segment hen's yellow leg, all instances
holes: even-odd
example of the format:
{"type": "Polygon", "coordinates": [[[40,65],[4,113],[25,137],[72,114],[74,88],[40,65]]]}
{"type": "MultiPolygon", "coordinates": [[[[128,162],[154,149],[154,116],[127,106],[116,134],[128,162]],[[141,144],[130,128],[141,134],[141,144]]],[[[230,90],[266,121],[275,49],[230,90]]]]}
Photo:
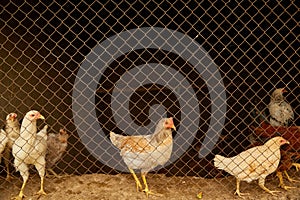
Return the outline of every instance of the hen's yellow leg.
{"type": "Polygon", "coordinates": [[[46,192],[44,190],[44,177],[41,177],[41,181],[40,190],[36,193],[39,195],[46,195],[46,192]]]}
{"type": "Polygon", "coordinates": [[[137,191],[142,191],[142,186],[134,171],[132,169],[128,168],[130,172],[133,176],[136,183],[137,191]]]}
{"type": "Polygon", "coordinates": [[[47,171],[51,172],[55,177],[59,179],[63,177],[63,176],[58,175],[54,170],[50,168],[51,169],[47,169],[46,173],[46,177],[50,177],[51,176],[47,171]]]}
{"type": "Polygon", "coordinates": [[[247,195],[249,195],[249,193],[241,193],[240,190],[240,180],[238,179],[236,179],[236,190],[234,194],[236,194],[240,197],[247,195]]]}
{"type": "MultiPolygon", "coordinates": [[[[282,172],[277,171],[276,174],[279,180],[279,187],[285,190],[291,189],[296,187],[294,187],[286,186],[284,183],[283,179],[282,172]]],[[[287,172],[285,171],[284,171],[287,176],[288,176],[287,172]]]]}
{"type": "Polygon", "coordinates": [[[148,185],[146,179],[146,173],[143,173],[141,174],[144,185],[145,185],[145,189],[142,191],[146,193],[147,199],[149,195],[149,194],[159,196],[163,196],[160,194],[151,192],[148,187],[148,185]]]}
{"type": "Polygon", "coordinates": [[[27,181],[25,179],[25,182],[24,180],[20,191],[18,196],[14,198],[16,199],[14,200],[22,200],[23,198],[24,197],[25,197],[24,193],[24,189],[27,181]]]}
{"type": "Polygon", "coordinates": [[[296,171],[299,171],[300,167],[300,163],[292,163],[292,167],[293,165],[296,169],[296,171]]]}
{"type": "Polygon", "coordinates": [[[274,193],[281,192],[279,191],[273,190],[275,191],[270,190],[267,188],[266,188],[264,184],[265,184],[265,178],[260,178],[258,182],[258,184],[262,189],[271,194],[275,196],[277,195],[274,193]]]}
{"type": "MultiPolygon", "coordinates": [[[[288,175],[287,171],[284,171],[285,174],[289,182],[300,182],[300,181],[293,179],[288,175]]],[[[296,188],[296,187],[295,186],[295,188],[296,188]]]]}

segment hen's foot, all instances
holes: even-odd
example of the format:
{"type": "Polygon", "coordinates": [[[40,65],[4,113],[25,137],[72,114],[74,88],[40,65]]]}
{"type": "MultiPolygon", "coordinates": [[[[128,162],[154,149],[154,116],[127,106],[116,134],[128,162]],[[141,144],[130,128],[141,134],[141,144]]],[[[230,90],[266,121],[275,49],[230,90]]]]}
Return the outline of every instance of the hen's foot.
{"type": "Polygon", "coordinates": [[[59,175],[55,174],[57,175],[52,174],[54,175],[48,174],[47,174],[44,176],[50,179],[57,178],[57,179],[61,179],[64,177],[61,175],[59,175]]]}
{"type": "Polygon", "coordinates": [[[285,174],[289,182],[299,182],[299,181],[291,178],[287,172],[288,171],[284,171],[285,174]]]}
{"type": "Polygon", "coordinates": [[[260,187],[265,191],[274,196],[277,196],[276,192],[277,193],[281,192],[280,191],[272,190],[270,190],[263,185],[264,184],[259,184],[260,187]]]}
{"type": "Polygon", "coordinates": [[[299,180],[291,179],[293,178],[288,178],[288,181],[292,183],[293,182],[300,182],[299,180]]]}
{"type": "Polygon", "coordinates": [[[274,190],[265,190],[265,191],[274,196],[278,196],[277,195],[276,193],[280,193],[280,191],[274,190]]]}
{"type": "MultiPolygon", "coordinates": [[[[273,190],[275,191],[270,190],[264,186],[265,180],[266,179],[259,179],[259,181],[258,185],[265,191],[274,196],[278,196],[274,193],[279,193],[280,191],[273,190]]],[[[282,183],[281,180],[280,182],[282,183]]]]}
{"type": "Polygon", "coordinates": [[[16,200],[22,200],[24,196],[21,197],[19,196],[16,197],[11,199],[16,200]]]}
{"type": "Polygon", "coordinates": [[[279,187],[285,190],[293,189],[297,187],[287,186],[283,184],[279,184],[279,187]]]}
{"type": "Polygon", "coordinates": [[[51,178],[55,177],[56,178],[60,179],[64,177],[60,175],[59,175],[52,169],[48,169],[48,171],[47,170],[46,173],[46,177],[51,178]],[[50,173],[51,171],[52,175],[49,173],[47,172],[49,171],[50,173]]]}
{"type": "Polygon", "coordinates": [[[14,200],[21,200],[26,197],[23,193],[21,193],[17,196],[10,199],[14,200]]]}
{"type": "MultiPolygon", "coordinates": [[[[277,176],[279,179],[279,187],[285,190],[290,190],[288,189],[296,188],[294,187],[286,186],[284,183],[283,179],[282,172],[277,171],[276,174],[277,172],[277,176]]],[[[286,175],[288,180],[289,180],[291,183],[293,179],[290,178],[287,172],[288,171],[284,171],[285,175],[286,175]]]]}
{"type": "Polygon", "coordinates": [[[143,193],[144,191],[148,199],[149,195],[159,196],[160,198],[162,195],[163,194],[155,193],[154,193],[147,188],[146,187],[143,191],[143,193]]]}
{"type": "Polygon", "coordinates": [[[299,171],[300,167],[300,164],[298,163],[292,163],[292,167],[293,165],[296,169],[296,171],[299,171]]]}
{"type": "Polygon", "coordinates": [[[41,196],[42,195],[47,195],[47,193],[42,189],[40,189],[36,194],[41,196]]]}
{"type": "Polygon", "coordinates": [[[136,182],[136,187],[138,192],[140,191],[144,191],[142,189],[142,186],[140,182],[138,182],[140,181],[136,182]]]}
{"type": "Polygon", "coordinates": [[[295,182],[300,182],[299,180],[296,180],[292,178],[289,176],[287,176],[288,181],[292,183],[295,182]]]}
{"type": "Polygon", "coordinates": [[[234,195],[238,195],[238,196],[243,198],[243,197],[251,194],[247,193],[242,193],[238,190],[236,190],[234,194],[234,195]]]}

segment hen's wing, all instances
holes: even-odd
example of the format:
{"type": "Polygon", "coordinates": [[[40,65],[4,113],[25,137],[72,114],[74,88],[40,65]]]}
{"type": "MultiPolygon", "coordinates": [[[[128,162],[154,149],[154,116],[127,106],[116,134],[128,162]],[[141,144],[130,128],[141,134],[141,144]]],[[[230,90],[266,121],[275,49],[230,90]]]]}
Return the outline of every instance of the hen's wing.
{"type": "Polygon", "coordinates": [[[250,178],[249,175],[253,170],[254,172],[255,160],[254,155],[257,154],[257,147],[254,147],[252,148],[242,152],[239,154],[233,157],[229,158],[222,157],[223,159],[219,162],[221,162],[224,170],[238,178],[242,180],[245,180],[246,177],[250,178]]]}
{"type": "Polygon", "coordinates": [[[8,141],[8,138],[5,131],[2,129],[0,131],[0,160],[1,162],[2,153],[4,150],[8,141]]]}
{"type": "Polygon", "coordinates": [[[289,121],[294,119],[294,113],[292,108],[291,105],[284,101],[280,103],[270,103],[269,106],[269,110],[271,117],[275,119],[275,120],[279,122],[283,125],[288,125],[289,121]]]}
{"type": "Polygon", "coordinates": [[[41,157],[45,157],[46,152],[47,148],[47,130],[48,126],[46,125],[45,124],[44,128],[37,133],[36,138],[35,144],[34,148],[30,154],[31,157],[36,158],[41,157]]]}
{"type": "Polygon", "coordinates": [[[264,146],[258,146],[247,150],[241,153],[234,157],[230,158],[225,158],[231,160],[226,160],[227,163],[224,169],[231,174],[242,180],[250,182],[250,181],[255,180],[262,176],[265,177],[269,174],[275,171],[278,165],[280,157],[275,153],[269,150],[264,146]]]}
{"type": "Polygon", "coordinates": [[[121,150],[121,152],[125,152],[140,153],[151,152],[155,150],[155,147],[149,144],[149,136],[124,136],[116,134],[113,132],[110,133],[110,138],[112,142],[115,146],[121,150]]]}

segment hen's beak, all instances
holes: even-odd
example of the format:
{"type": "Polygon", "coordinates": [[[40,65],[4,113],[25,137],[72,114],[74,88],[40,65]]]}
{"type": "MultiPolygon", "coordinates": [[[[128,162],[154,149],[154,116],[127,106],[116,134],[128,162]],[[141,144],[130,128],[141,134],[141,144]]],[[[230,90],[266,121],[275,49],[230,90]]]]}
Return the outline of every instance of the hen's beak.
{"type": "Polygon", "coordinates": [[[43,115],[39,114],[36,116],[36,119],[40,119],[44,120],[45,118],[43,115]]]}
{"type": "Polygon", "coordinates": [[[287,140],[285,139],[281,141],[281,143],[282,145],[286,144],[290,144],[291,143],[287,140]]]}
{"type": "Polygon", "coordinates": [[[172,129],[176,131],[176,128],[174,124],[171,126],[172,129]]]}
{"type": "Polygon", "coordinates": [[[14,121],[17,117],[17,115],[15,114],[11,114],[9,118],[9,120],[14,121]]]}
{"type": "Polygon", "coordinates": [[[282,90],[282,93],[284,93],[288,92],[284,87],[282,90]]]}
{"type": "Polygon", "coordinates": [[[290,144],[290,142],[286,140],[286,144],[290,144]]]}

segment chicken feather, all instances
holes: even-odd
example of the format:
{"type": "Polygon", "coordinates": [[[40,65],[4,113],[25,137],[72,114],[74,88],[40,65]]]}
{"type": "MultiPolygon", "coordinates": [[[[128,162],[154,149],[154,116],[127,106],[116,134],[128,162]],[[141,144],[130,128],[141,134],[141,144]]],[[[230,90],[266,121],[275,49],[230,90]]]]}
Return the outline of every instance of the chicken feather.
{"type": "Polygon", "coordinates": [[[296,187],[292,187],[285,185],[283,177],[284,174],[286,176],[289,182],[298,182],[298,180],[293,179],[289,176],[287,171],[293,167],[294,165],[295,167],[300,166],[300,164],[298,163],[294,163],[295,159],[297,161],[300,156],[299,152],[300,146],[300,128],[296,126],[291,126],[287,127],[283,126],[272,126],[266,122],[262,122],[259,127],[253,127],[254,129],[255,136],[263,140],[265,140],[279,135],[282,137],[286,138],[290,143],[290,145],[286,148],[281,149],[281,159],[278,167],[276,171],[277,175],[279,179],[279,186],[284,189],[286,190],[291,189],[296,187]]]}
{"type": "Polygon", "coordinates": [[[269,111],[271,116],[270,120],[270,124],[273,126],[287,126],[294,118],[294,113],[292,108],[290,104],[287,102],[285,100],[283,93],[287,92],[284,88],[280,88],[273,91],[275,92],[272,93],[270,102],[268,106],[269,111]]]}
{"type": "Polygon", "coordinates": [[[281,157],[280,152],[280,146],[284,144],[289,143],[288,141],[281,137],[274,137],[266,142],[264,145],[253,147],[233,157],[227,158],[220,155],[216,155],[214,159],[214,165],[219,169],[224,170],[237,178],[237,187],[236,194],[242,196],[239,190],[239,181],[245,181],[250,182],[254,180],[259,180],[259,186],[266,191],[272,194],[276,191],[271,191],[264,186],[265,178],[276,170],[279,164],[280,158],[281,157]]]}
{"type": "Polygon", "coordinates": [[[22,199],[24,196],[24,189],[27,181],[29,177],[29,169],[28,165],[33,164],[39,173],[39,175],[41,178],[41,186],[38,194],[46,194],[44,190],[44,186],[45,162],[45,157],[47,146],[47,135],[46,133],[47,129],[47,125],[37,134],[37,128],[36,123],[37,119],[45,119],[38,111],[32,110],[27,113],[23,119],[20,131],[20,136],[16,140],[12,148],[12,153],[14,157],[14,165],[17,171],[19,171],[23,179],[23,183],[19,195],[15,198],[18,200],[22,199]]]}
{"type": "Polygon", "coordinates": [[[60,129],[58,134],[52,133],[48,134],[47,144],[46,161],[46,170],[50,171],[55,177],[60,178],[52,169],[52,168],[61,157],[66,150],[68,144],[67,143],[67,142],[69,135],[64,129],[60,129]]]}
{"type": "Polygon", "coordinates": [[[17,119],[17,114],[15,113],[9,113],[6,118],[5,128],[6,134],[7,132],[8,141],[7,145],[4,151],[4,160],[7,171],[6,181],[7,179],[8,181],[11,179],[10,170],[10,166],[11,160],[10,162],[12,147],[16,139],[19,137],[20,133],[20,124],[18,120],[17,119]]]}
{"type": "Polygon", "coordinates": [[[6,146],[8,142],[8,138],[6,133],[2,128],[0,131],[0,161],[1,163],[2,153],[5,149],[6,146]]]}
{"type": "Polygon", "coordinates": [[[145,187],[144,191],[146,195],[153,194],[148,188],[147,182],[145,177],[148,172],[154,168],[159,165],[164,165],[170,158],[172,151],[173,144],[172,133],[171,129],[177,130],[176,129],[173,122],[173,118],[162,118],[156,127],[154,134],[148,135],[128,136],[124,136],[116,134],[112,132],[110,134],[110,138],[112,142],[116,147],[120,149],[120,154],[128,167],[131,173],[132,173],[137,185],[137,189],[141,189],[142,187],[140,183],[133,170],[133,169],[137,169],[141,170],[143,180],[145,187]]]}

